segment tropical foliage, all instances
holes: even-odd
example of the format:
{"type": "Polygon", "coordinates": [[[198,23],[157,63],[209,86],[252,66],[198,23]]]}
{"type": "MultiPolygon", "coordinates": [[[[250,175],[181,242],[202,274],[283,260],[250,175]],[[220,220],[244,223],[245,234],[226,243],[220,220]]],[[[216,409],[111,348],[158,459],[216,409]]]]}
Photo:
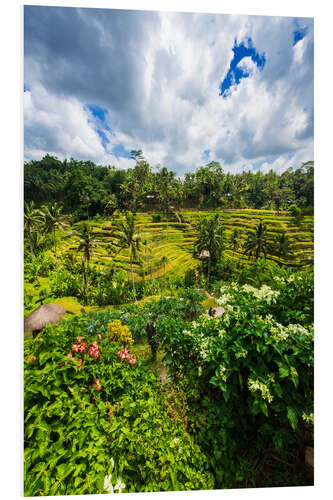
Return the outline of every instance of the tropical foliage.
{"type": "Polygon", "coordinates": [[[163,166],[152,169],[141,150],[132,150],[133,168],[121,170],[72,159],[61,161],[51,155],[25,164],[24,251],[24,306],[26,315],[42,303],[57,302],[67,310],[59,324],[47,327],[34,337],[25,332],[24,355],[24,459],[26,496],[109,493],[303,485],[313,484],[313,470],[304,463],[305,448],[313,449],[313,326],[314,302],[313,253],[313,161],[283,172],[227,174],[218,162],[212,162],[181,178],[163,166]]]}

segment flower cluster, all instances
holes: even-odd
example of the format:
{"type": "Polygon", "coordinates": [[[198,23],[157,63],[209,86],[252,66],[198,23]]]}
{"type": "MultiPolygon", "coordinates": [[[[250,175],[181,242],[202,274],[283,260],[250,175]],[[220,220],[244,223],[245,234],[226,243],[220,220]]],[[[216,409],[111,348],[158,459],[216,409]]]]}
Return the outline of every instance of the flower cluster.
{"type": "Polygon", "coordinates": [[[101,383],[100,385],[100,380],[98,379],[94,379],[92,385],[92,386],[96,391],[100,391],[102,388],[101,383]]]}
{"type": "Polygon", "coordinates": [[[89,347],[88,351],[88,355],[95,358],[93,361],[96,361],[100,356],[99,348],[98,345],[97,341],[94,341],[89,347]]]}
{"type": "Polygon", "coordinates": [[[35,355],[31,354],[32,355],[28,355],[26,359],[27,363],[31,364],[35,362],[36,360],[37,359],[35,355]]]}
{"type": "Polygon", "coordinates": [[[217,299],[217,303],[221,306],[225,306],[231,299],[232,301],[232,296],[230,294],[226,293],[224,293],[217,299]]]}
{"type": "Polygon", "coordinates": [[[121,478],[119,477],[114,478],[113,477],[114,461],[112,457],[110,460],[111,466],[111,473],[105,476],[104,481],[104,489],[107,493],[112,494],[116,492],[121,493],[123,489],[127,486],[123,483],[121,478]],[[113,478],[116,481],[114,485],[113,484],[113,478]]]}
{"type": "Polygon", "coordinates": [[[121,478],[118,478],[115,485],[112,484],[112,474],[105,476],[104,483],[104,489],[107,493],[112,494],[116,492],[121,493],[124,488],[125,488],[125,484],[123,483],[122,482],[121,478]]]}
{"type": "Polygon", "coordinates": [[[309,424],[313,424],[314,422],[314,413],[307,414],[304,412],[303,411],[302,417],[303,421],[304,421],[309,424]]]}
{"type": "Polygon", "coordinates": [[[120,349],[118,352],[118,357],[121,359],[125,359],[129,364],[134,365],[135,365],[137,361],[134,355],[130,354],[129,352],[125,347],[124,349],[120,349]]]}
{"type": "Polygon", "coordinates": [[[266,285],[261,285],[263,286],[259,289],[247,284],[246,284],[241,287],[244,292],[251,293],[259,300],[264,300],[268,303],[275,302],[276,298],[279,294],[279,291],[274,290],[270,288],[270,287],[266,285]]]}
{"type": "Polygon", "coordinates": [[[263,399],[268,401],[269,403],[273,400],[273,396],[271,395],[268,386],[258,380],[249,379],[248,382],[248,386],[250,391],[253,392],[258,391],[260,392],[263,399]]]}
{"type": "Polygon", "coordinates": [[[86,352],[87,344],[83,342],[83,337],[77,337],[77,341],[72,346],[72,351],[76,352],[80,352],[81,353],[86,352]]]}
{"type": "Polygon", "coordinates": [[[227,379],[226,368],[225,366],[221,364],[219,368],[219,378],[224,381],[228,380],[227,379]]]}
{"type": "Polygon", "coordinates": [[[108,401],[106,405],[108,409],[108,415],[107,419],[110,420],[114,416],[114,412],[120,407],[120,402],[117,401],[115,404],[115,406],[111,406],[111,405],[108,401]]]}

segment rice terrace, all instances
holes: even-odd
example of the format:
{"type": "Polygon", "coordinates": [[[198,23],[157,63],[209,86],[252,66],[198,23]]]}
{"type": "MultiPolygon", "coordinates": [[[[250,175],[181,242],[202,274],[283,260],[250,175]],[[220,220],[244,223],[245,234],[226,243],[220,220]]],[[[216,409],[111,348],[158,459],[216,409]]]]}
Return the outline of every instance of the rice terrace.
{"type": "Polygon", "coordinates": [[[260,17],[236,16],[233,22],[227,15],[144,12],[25,6],[25,64],[24,259],[24,496],[39,496],[154,492],[295,486],[314,486],[314,171],[311,111],[313,19],[268,18],[273,44],[265,37],[260,17]],[[302,92],[290,88],[290,79],[278,81],[283,105],[279,105],[270,80],[282,63],[276,45],[288,56],[302,92]],[[184,72],[185,61],[200,48],[207,81],[198,78],[196,62],[184,72]],[[55,26],[68,42],[66,51],[55,34],[55,26]],[[129,26],[129,45],[119,30],[129,26]],[[114,46],[123,51],[120,62],[113,52],[114,46]],[[166,95],[176,104],[171,114],[166,95]],[[72,33],[80,34],[80,44],[74,43],[72,33]],[[259,91],[264,111],[256,104],[259,91]],[[212,53],[220,69],[215,74],[212,53]],[[168,94],[159,93],[168,81],[168,94]],[[151,46],[148,32],[159,48],[151,46]],[[188,46],[180,43],[185,32],[188,46]],[[156,25],[164,36],[156,36],[156,25]]]}

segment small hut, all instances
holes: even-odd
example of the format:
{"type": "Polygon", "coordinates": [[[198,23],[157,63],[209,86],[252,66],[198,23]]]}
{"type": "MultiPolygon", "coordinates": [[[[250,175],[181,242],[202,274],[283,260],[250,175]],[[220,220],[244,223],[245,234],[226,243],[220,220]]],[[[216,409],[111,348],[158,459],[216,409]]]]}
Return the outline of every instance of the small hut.
{"type": "Polygon", "coordinates": [[[199,259],[204,259],[208,258],[209,260],[210,256],[210,252],[207,250],[202,250],[199,255],[199,259]]]}
{"type": "Polygon", "coordinates": [[[61,305],[57,304],[42,304],[36,309],[28,315],[24,322],[24,332],[33,331],[33,338],[48,325],[53,324],[59,321],[66,312],[66,310],[61,305]]]}

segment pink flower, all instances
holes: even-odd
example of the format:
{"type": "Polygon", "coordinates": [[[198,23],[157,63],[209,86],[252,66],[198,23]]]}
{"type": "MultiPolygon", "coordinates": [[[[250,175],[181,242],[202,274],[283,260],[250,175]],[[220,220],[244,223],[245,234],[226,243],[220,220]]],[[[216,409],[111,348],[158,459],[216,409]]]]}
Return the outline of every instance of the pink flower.
{"type": "Polygon", "coordinates": [[[125,349],[120,349],[118,352],[118,357],[122,359],[125,359],[127,355],[127,350],[125,349]]]}
{"type": "Polygon", "coordinates": [[[101,383],[100,385],[100,380],[98,379],[94,379],[93,384],[92,382],[92,386],[96,391],[100,391],[102,388],[101,383]]]}
{"type": "Polygon", "coordinates": [[[80,345],[79,348],[79,352],[83,353],[84,351],[85,353],[87,344],[85,343],[84,343],[80,345]]]}
{"type": "Polygon", "coordinates": [[[100,353],[98,349],[98,345],[96,341],[92,343],[88,350],[88,354],[96,359],[100,357],[100,353]]]}
{"type": "Polygon", "coordinates": [[[77,341],[78,343],[82,343],[83,341],[83,337],[77,337],[77,341]]]}

